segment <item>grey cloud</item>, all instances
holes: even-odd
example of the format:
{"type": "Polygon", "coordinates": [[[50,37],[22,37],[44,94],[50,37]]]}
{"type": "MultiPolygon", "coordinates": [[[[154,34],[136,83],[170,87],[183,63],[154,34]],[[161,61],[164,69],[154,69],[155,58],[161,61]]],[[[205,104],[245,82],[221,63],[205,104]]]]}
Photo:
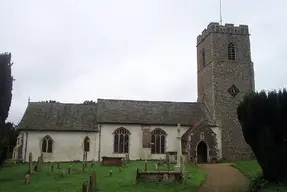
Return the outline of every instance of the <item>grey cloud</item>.
{"type": "MultiPolygon", "coordinates": [[[[1,20],[0,52],[12,51],[12,58],[14,62],[13,73],[16,80],[14,85],[12,106],[10,112],[9,120],[17,123],[26,109],[28,97],[33,101],[37,101],[53,99],[62,102],[82,102],[87,99],[107,98],[153,100],[196,101],[197,97],[196,58],[196,38],[210,21],[219,21],[219,1],[207,0],[198,1],[156,0],[113,0],[97,1],[91,0],[81,1],[75,0],[49,1],[29,0],[25,1],[19,0],[14,1],[2,0],[0,4],[0,17],[5,19],[1,20]]],[[[252,59],[255,65],[256,85],[257,90],[264,89],[280,88],[287,85],[284,76],[287,72],[283,56],[287,55],[286,50],[287,39],[285,35],[286,28],[284,24],[286,16],[285,9],[287,3],[283,0],[273,2],[256,0],[252,1],[223,1],[223,23],[248,24],[250,28],[251,36],[252,59]]]]}

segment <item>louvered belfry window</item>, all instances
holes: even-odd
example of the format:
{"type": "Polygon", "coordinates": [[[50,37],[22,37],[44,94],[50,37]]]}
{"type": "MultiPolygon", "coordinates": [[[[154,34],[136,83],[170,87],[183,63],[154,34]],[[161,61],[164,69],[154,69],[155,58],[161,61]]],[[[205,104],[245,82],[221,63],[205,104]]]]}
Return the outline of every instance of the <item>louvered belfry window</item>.
{"type": "Polygon", "coordinates": [[[235,60],[236,55],[235,50],[235,45],[233,43],[229,43],[228,46],[228,60],[235,60]]]}

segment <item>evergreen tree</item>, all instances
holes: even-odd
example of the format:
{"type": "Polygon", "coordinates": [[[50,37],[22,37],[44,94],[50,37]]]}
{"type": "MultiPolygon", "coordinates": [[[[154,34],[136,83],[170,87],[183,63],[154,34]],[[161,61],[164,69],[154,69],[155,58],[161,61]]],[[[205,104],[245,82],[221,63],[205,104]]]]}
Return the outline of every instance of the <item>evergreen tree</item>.
{"type": "Polygon", "coordinates": [[[12,67],[11,58],[11,53],[2,53],[4,54],[0,54],[0,166],[2,165],[5,160],[7,153],[6,154],[7,148],[7,140],[8,140],[7,136],[7,132],[5,128],[5,122],[8,116],[12,98],[12,92],[13,78],[11,74],[11,65],[12,67]]]}
{"type": "Polygon", "coordinates": [[[251,93],[245,96],[244,100],[240,104],[237,109],[237,114],[239,122],[240,122],[245,140],[250,146],[262,169],[263,173],[265,179],[271,182],[282,182],[287,181],[287,123],[286,119],[287,115],[287,93],[286,88],[277,92],[276,91],[266,92],[264,91],[251,93]]]}

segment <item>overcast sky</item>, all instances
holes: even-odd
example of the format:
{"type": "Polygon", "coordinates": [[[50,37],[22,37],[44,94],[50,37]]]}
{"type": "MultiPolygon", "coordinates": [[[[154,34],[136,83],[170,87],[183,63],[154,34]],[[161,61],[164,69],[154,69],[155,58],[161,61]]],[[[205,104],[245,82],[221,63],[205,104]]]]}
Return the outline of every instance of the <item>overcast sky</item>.
{"type": "MultiPolygon", "coordinates": [[[[212,21],[219,21],[219,0],[80,0],[0,0],[0,16],[1,20],[0,45],[0,52],[11,52],[13,63],[13,75],[15,79],[12,104],[8,120],[15,123],[19,123],[27,105],[30,96],[32,101],[55,100],[62,102],[74,102],[79,103],[85,100],[95,100],[99,98],[153,100],[184,101],[197,101],[196,56],[196,37],[212,21]]],[[[251,36],[252,59],[255,66],[256,89],[278,89],[287,85],[287,81],[284,77],[287,72],[287,64],[286,60],[287,50],[286,0],[267,1],[257,0],[251,0],[232,1],[222,0],[223,23],[245,24],[249,25],[251,36]]]]}

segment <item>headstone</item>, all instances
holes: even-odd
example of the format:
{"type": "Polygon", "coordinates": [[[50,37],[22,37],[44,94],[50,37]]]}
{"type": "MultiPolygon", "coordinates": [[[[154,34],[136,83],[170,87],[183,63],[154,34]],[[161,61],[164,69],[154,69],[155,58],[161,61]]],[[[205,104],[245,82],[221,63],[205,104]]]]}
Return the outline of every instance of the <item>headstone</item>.
{"type": "Polygon", "coordinates": [[[32,165],[32,154],[30,151],[29,156],[29,169],[28,173],[31,174],[32,174],[33,170],[32,165]]]}
{"type": "Polygon", "coordinates": [[[91,163],[91,167],[94,168],[95,166],[95,162],[96,162],[94,158],[91,163]]]}
{"type": "Polygon", "coordinates": [[[92,175],[90,175],[89,178],[89,188],[91,192],[94,192],[95,188],[95,186],[94,179],[92,175]]]}
{"type": "Polygon", "coordinates": [[[169,180],[168,174],[164,174],[163,177],[164,182],[165,181],[169,180]]]}
{"type": "Polygon", "coordinates": [[[161,157],[158,163],[158,165],[162,165],[162,160],[161,157]]]}
{"type": "Polygon", "coordinates": [[[85,164],[83,162],[82,167],[82,171],[85,172],[85,164]]]}
{"type": "Polygon", "coordinates": [[[44,162],[44,159],[43,154],[42,152],[40,158],[41,156],[41,164],[45,163],[44,162]]]}
{"type": "Polygon", "coordinates": [[[41,156],[39,156],[37,162],[37,167],[36,171],[40,171],[41,163],[41,156]]]}
{"type": "Polygon", "coordinates": [[[38,171],[37,170],[37,165],[35,165],[34,168],[34,172],[38,171]]]}
{"type": "Polygon", "coordinates": [[[154,164],[155,170],[158,170],[158,165],[156,163],[154,164]]]}
{"type": "Polygon", "coordinates": [[[169,158],[169,162],[172,163],[176,163],[176,156],[174,155],[169,154],[168,156],[169,158]]]}
{"type": "Polygon", "coordinates": [[[93,171],[92,174],[94,180],[95,190],[97,185],[96,178],[96,171],[93,171]]]}
{"type": "Polygon", "coordinates": [[[85,181],[82,186],[82,192],[89,192],[88,189],[88,183],[85,181]]]}
{"type": "Polygon", "coordinates": [[[72,175],[72,167],[73,166],[69,165],[68,172],[69,175],[72,175]]]}
{"type": "Polygon", "coordinates": [[[147,165],[148,167],[147,161],[147,159],[144,163],[144,171],[147,171],[147,165]]]}
{"type": "Polygon", "coordinates": [[[84,151],[83,156],[83,164],[86,169],[87,167],[87,151],[84,151]]]}
{"type": "Polygon", "coordinates": [[[28,173],[25,177],[25,184],[29,184],[30,180],[30,177],[28,173]]]}
{"type": "Polygon", "coordinates": [[[167,168],[169,172],[170,170],[170,155],[168,155],[167,158],[167,164],[168,162],[167,168]]]}

